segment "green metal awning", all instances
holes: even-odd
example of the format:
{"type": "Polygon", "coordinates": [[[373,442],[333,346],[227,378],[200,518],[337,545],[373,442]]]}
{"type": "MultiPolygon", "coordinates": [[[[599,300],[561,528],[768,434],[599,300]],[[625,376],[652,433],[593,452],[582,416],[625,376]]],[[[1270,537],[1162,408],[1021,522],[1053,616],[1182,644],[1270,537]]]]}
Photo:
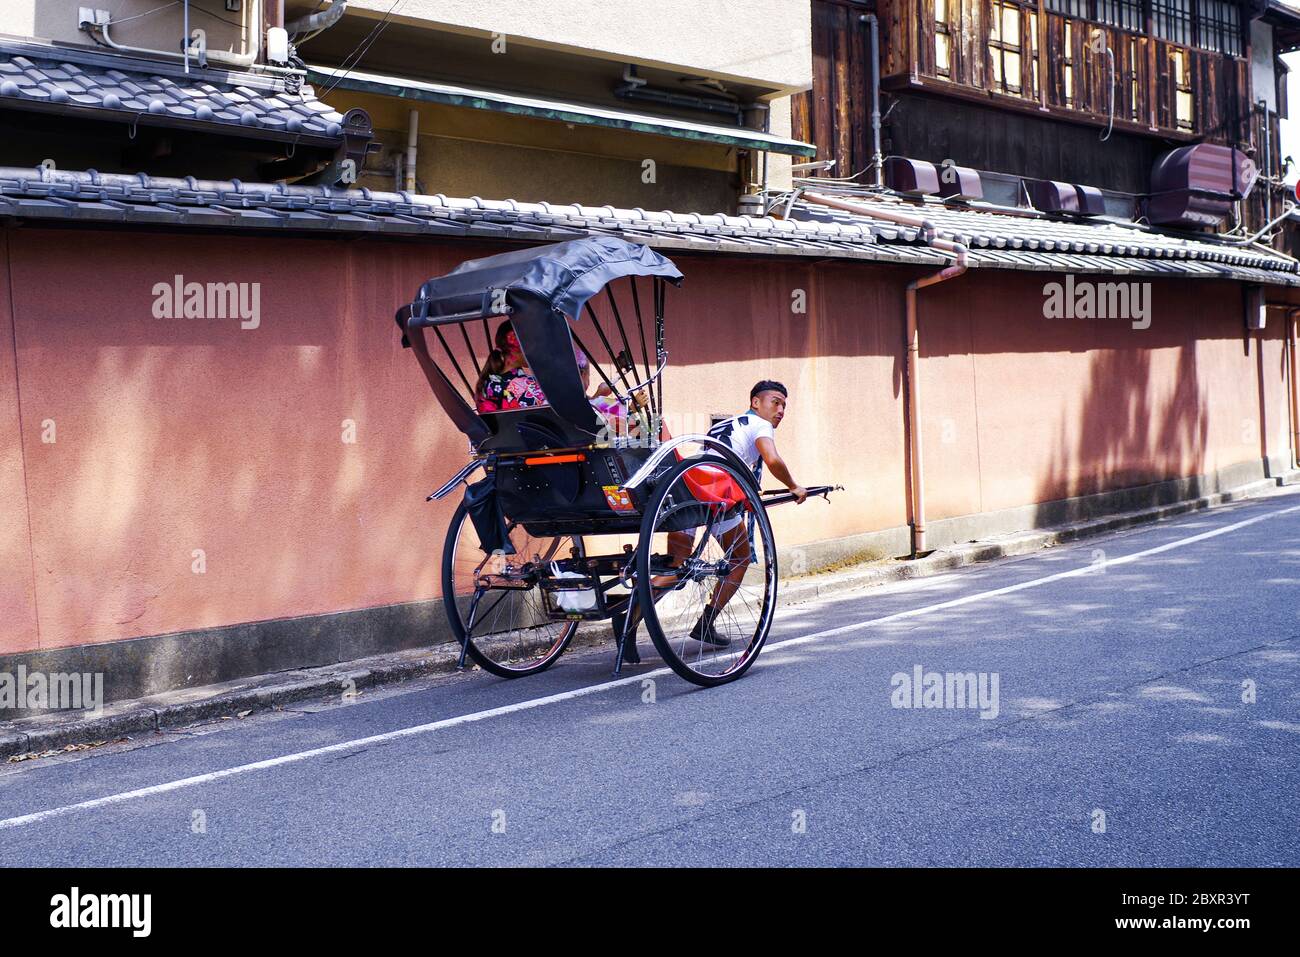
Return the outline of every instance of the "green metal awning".
{"type": "Polygon", "coordinates": [[[748,149],[808,157],[816,155],[816,146],[796,140],[742,127],[715,125],[583,104],[393,76],[388,76],[309,65],[307,71],[309,81],[317,85],[318,93],[333,88],[467,108],[487,110],[569,123],[612,128],[702,142],[712,142],[748,149]]]}

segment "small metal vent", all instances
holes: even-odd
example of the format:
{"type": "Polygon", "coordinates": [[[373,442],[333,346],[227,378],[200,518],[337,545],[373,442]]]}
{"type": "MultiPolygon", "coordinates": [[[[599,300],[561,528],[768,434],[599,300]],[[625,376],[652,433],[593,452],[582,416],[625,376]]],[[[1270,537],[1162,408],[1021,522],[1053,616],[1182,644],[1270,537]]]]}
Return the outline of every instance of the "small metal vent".
{"type": "Polygon", "coordinates": [[[934,195],[940,192],[939,172],[933,163],[894,156],[886,159],[884,168],[886,185],[894,191],[910,195],[934,195]]]}

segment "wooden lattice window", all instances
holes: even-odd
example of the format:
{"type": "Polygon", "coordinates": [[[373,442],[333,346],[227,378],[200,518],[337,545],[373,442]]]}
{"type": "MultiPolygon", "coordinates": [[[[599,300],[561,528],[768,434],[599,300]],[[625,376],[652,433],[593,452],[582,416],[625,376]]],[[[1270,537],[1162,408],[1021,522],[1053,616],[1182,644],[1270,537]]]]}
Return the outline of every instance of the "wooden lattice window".
{"type": "Polygon", "coordinates": [[[1174,117],[1177,128],[1187,130],[1193,130],[1194,110],[1194,100],[1192,86],[1190,63],[1190,54],[1187,50],[1170,50],[1171,61],[1171,70],[1174,82],[1174,117]]]}
{"type": "Polygon", "coordinates": [[[1089,0],[1046,0],[1046,9],[1076,19],[1085,19],[1089,17],[1089,0]]]}
{"type": "Polygon", "coordinates": [[[1091,19],[1126,30],[1141,32],[1145,27],[1144,0],[1093,0],[1094,6],[1091,19]]]}
{"type": "Polygon", "coordinates": [[[992,80],[994,89],[1011,94],[1020,94],[1022,90],[1021,77],[1022,55],[1021,32],[1021,7],[1012,0],[994,0],[991,4],[991,20],[988,45],[992,66],[992,80]]]}
{"type": "Polygon", "coordinates": [[[1079,20],[1091,20],[1142,33],[1145,27],[1145,0],[1045,0],[1046,10],[1079,20]]]}
{"type": "Polygon", "coordinates": [[[1129,73],[1130,95],[1129,118],[1135,121],[1141,120],[1141,101],[1139,85],[1139,46],[1136,38],[1130,38],[1128,42],[1129,54],[1129,73]]]}
{"type": "Polygon", "coordinates": [[[1031,60],[1031,75],[1032,87],[1031,94],[1034,99],[1039,98],[1041,88],[1039,70],[1038,21],[1038,12],[1032,8],[1028,11],[1029,25],[1030,49],[1029,53],[1031,60]]]}
{"type": "Polygon", "coordinates": [[[934,0],[935,18],[935,59],[936,75],[943,77],[951,77],[952,48],[952,29],[949,19],[949,0],[934,0]]]}
{"type": "Polygon", "coordinates": [[[1066,21],[1064,27],[1064,44],[1062,54],[1063,91],[1065,104],[1068,108],[1074,104],[1074,69],[1073,46],[1073,25],[1070,21],[1066,21]]]}
{"type": "Polygon", "coordinates": [[[1154,33],[1157,37],[1183,45],[1191,45],[1193,37],[1192,0],[1151,0],[1154,33]]]}
{"type": "Polygon", "coordinates": [[[1236,56],[1243,56],[1243,40],[1239,6],[1228,0],[1196,0],[1197,40],[1196,45],[1204,49],[1236,56]]]}

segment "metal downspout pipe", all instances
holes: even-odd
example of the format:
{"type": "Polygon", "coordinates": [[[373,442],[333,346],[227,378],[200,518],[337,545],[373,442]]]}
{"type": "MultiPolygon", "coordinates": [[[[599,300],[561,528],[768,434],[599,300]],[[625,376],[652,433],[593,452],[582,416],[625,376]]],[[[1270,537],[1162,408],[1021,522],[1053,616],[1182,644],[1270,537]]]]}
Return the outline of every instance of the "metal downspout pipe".
{"type": "Polygon", "coordinates": [[[419,113],[417,109],[410,109],[408,117],[408,134],[404,173],[404,190],[414,193],[417,189],[417,167],[418,147],[419,113]]]}
{"type": "Polygon", "coordinates": [[[1292,308],[1288,310],[1287,346],[1290,384],[1289,392],[1291,420],[1291,467],[1300,467],[1300,395],[1297,382],[1297,316],[1300,312],[1300,308],[1292,308]]]}
{"type": "Polygon", "coordinates": [[[907,419],[913,528],[912,556],[917,557],[928,550],[926,540],[922,446],[919,412],[919,328],[917,312],[917,290],[961,276],[967,270],[967,251],[963,245],[936,238],[930,243],[932,247],[952,252],[957,256],[955,262],[936,273],[911,281],[906,288],[907,353],[906,372],[908,411],[907,419]]]}
{"type": "Polygon", "coordinates": [[[907,393],[906,440],[909,452],[909,501],[912,529],[912,557],[927,552],[926,539],[923,455],[920,424],[919,353],[919,329],[917,303],[917,290],[956,278],[966,272],[968,251],[963,244],[938,237],[935,226],[923,218],[807,192],[801,196],[805,200],[863,216],[910,226],[917,229],[928,247],[954,254],[955,262],[939,271],[909,282],[906,288],[905,306],[906,314],[906,385],[907,393]]]}
{"type": "Polygon", "coordinates": [[[872,165],[874,169],[874,185],[878,188],[883,188],[884,183],[883,170],[883,158],[881,146],[880,81],[879,46],[879,32],[877,16],[873,13],[861,14],[858,21],[868,23],[870,34],[871,70],[871,105],[870,122],[873,140],[873,152],[872,165]]]}

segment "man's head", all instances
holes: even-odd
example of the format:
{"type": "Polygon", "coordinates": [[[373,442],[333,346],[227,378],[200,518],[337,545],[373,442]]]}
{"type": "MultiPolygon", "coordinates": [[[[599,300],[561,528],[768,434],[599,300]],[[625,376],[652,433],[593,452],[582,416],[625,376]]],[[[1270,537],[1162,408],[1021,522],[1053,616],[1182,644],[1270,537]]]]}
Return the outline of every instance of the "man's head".
{"type": "Polygon", "coordinates": [[[788,393],[786,387],[778,381],[762,380],[751,389],[750,409],[772,424],[774,428],[778,426],[784,415],[788,393]]]}

